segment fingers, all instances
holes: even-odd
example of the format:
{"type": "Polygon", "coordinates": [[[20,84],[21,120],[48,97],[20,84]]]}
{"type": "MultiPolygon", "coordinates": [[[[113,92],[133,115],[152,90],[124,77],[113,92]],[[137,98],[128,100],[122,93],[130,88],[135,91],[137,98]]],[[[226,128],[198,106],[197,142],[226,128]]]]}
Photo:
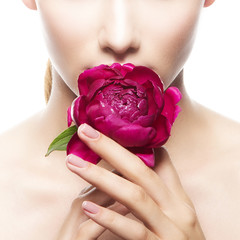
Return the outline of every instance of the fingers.
{"type": "Polygon", "coordinates": [[[79,196],[75,199],[72,202],[70,210],[63,223],[58,235],[58,240],[72,239],[68,236],[72,236],[75,233],[79,226],[80,225],[86,221],[88,221],[89,218],[83,213],[82,204],[84,200],[88,200],[96,202],[100,205],[104,206],[108,206],[112,205],[115,201],[110,197],[103,192],[93,187],[91,188],[93,189],[89,189],[89,191],[79,196]]]}
{"type": "MultiPolygon", "coordinates": [[[[125,214],[122,214],[125,210],[118,206],[111,208],[104,208],[93,203],[88,201],[83,203],[83,207],[85,211],[85,214],[89,216],[97,225],[95,225],[91,222],[87,223],[90,225],[87,227],[93,227],[95,231],[102,234],[104,229],[109,229],[111,232],[124,239],[129,240],[135,239],[136,240],[141,239],[158,240],[157,236],[150,231],[142,224],[136,221],[123,216],[121,216],[125,214]],[[97,226],[101,225],[102,229],[97,226]]],[[[95,235],[95,238],[100,236],[95,235]]],[[[83,238],[79,238],[79,239],[85,239],[83,238]]]]}
{"type": "MultiPolygon", "coordinates": [[[[172,164],[168,155],[156,154],[157,163],[162,160],[161,157],[164,157],[164,165],[168,164],[167,170],[175,181],[171,181],[171,189],[173,186],[173,191],[171,191],[161,178],[158,175],[158,174],[144,164],[137,156],[133,154],[123,147],[111,139],[102,134],[98,132],[99,136],[95,139],[88,137],[87,133],[90,127],[90,131],[96,131],[86,124],[82,124],[79,128],[78,132],[80,139],[86,143],[92,150],[100,156],[111,165],[124,176],[131,181],[142,187],[146,190],[149,195],[164,209],[166,209],[174,204],[172,201],[176,197],[185,201],[186,197],[183,193],[184,191],[181,184],[178,176],[172,164]],[[172,192],[176,193],[175,194],[173,199],[172,192]],[[174,190],[179,189],[176,191],[174,190]]],[[[89,135],[93,136],[93,134],[89,135]]]]}
{"type": "Polygon", "coordinates": [[[90,219],[81,224],[78,230],[78,231],[74,237],[72,237],[72,239],[77,240],[94,240],[101,236],[106,230],[106,228],[100,225],[93,221],[93,220],[90,219]]]}
{"type": "Polygon", "coordinates": [[[85,180],[95,186],[100,190],[104,192],[111,197],[121,203],[129,209],[137,218],[143,222],[155,233],[165,236],[168,231],[173,232],[176,230],[176,227],[166,215],[164,214],[156,203],[142,188],[135,184],[105,169],[98,166],[82,160],[74,155],[69,155],[68,158],[67,165],[69,169],[77,174],[85,180]]]}
{"type": "MultiPolygon", "coordinates": [[[[76,240],[94,240],[98,238],[107,230],[105,226],[100,225],[96,222],[91,219],[89,219],[81,224],[78,229],[78,231],[76,235],[73,239],[76,240]]],[[[118,203],[115,203],[107,208],[119,214],[124,215],[128,214],[129,212],[129,210],[122,205],[118,203]]]]}
{"type": "Polygon", "coordinates": [[[98,132],[94,132],[95,130],[86,124],[82,124],[79,128],[78,132],[80,139],[86,143],[91,149],[123,175],[125,178],[120,177],[97,165],[92,164],[72,155],[67,157],[67,167],[88,182],[92,184],[102,191],[127,207],[138,219],[144,223],[147,228],[157,235],[167,239],[169,234],[184,228],[186,224],[183,220],[182,216],[188,215],[190,220],[195,218],[193,209],[190,210],[189,204],[176,171],[170,160],[168,154],[160,154],[156,155],[159,161],[163,160],[161,167],[156,165],[159,175],[150,168],[145,165],[138,157],[111,139],[98,132]],[[166,185],[163,180],[169,181],[166,185]]]}

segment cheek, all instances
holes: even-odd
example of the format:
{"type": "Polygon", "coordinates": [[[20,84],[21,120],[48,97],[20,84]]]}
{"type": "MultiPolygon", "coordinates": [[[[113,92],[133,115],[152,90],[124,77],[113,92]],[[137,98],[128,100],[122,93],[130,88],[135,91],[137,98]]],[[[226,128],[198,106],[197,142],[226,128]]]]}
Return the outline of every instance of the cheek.
{"type": "Polygon", "coordinates": [[[87,66],[85,66],[87,54],[89,54],[87,44],[92,45],[91,41],[96,39],[92,34],[97,31],[96,21],[94,19],[98,18],[97,13],[97,4],[94,8],[89,6],[91,4],[85,4],[81,1],[81,6],[78,6],[79,3],[71,3],[64,1],[60,2],[57,0],[44,0],[39,3],[38,7],[42,20],[44,36],[49,55],[52,62],[58,73],[70,88],[77,94],[77,80],[79,73],[83,71],[87,66]]]}
{"type": "Polygon", "coordinates": [[[155,68],[159,70],[159,74],[164,82],[165,86],[167,88],[176,77],[182,69],[192,49],[196,33],[199,17],[201,7],[195,3],[194,8],[191,4],[188,8],[184,8],[179,5],[170,10],[161,11],[161,19],[154,26],[149,34],[149,38],[148,42],[153,42],[150,50],[154,58],[153,61],[157,64],[155,68]]]}

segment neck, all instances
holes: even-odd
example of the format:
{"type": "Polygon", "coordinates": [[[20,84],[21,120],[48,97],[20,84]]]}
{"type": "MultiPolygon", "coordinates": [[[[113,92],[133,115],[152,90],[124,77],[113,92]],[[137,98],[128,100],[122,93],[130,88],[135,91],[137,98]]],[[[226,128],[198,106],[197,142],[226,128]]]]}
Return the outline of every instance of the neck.
{"type": "Polygon", "coordinates": [[[180,90],[182,94],[182,98],[178,105],[181,107],[181,111],[179,115],[174,123],[171,131],[171,135],[165,146],[169,153],[171,158],[171,160],[178,171],[184,171],[193,167],[198,166],[203,162],[199,160],[199,146],[204,146],[206,140],[205,136],[206,130],[210,126],[210,122],[209,115],[206,119],[206,109],[199,104],[192,100],[187,93],[184,85],[183,74],[183,70],[177,77],[171,86],[176,86],[180,90]]]}
{"type": "Polygon", "coordinates": [[[46,130],[44,131],[48,130],[49,136],[49,138],[54,138],[61,132],[67,128],[67,110],[68,108],[76,97],[76,96],[71,90],[65,83],[53,67],[52,72],[52,88],[50,97],[46,107],[44,111],[43,110],[42,118],[43,128],[46,130]]]}

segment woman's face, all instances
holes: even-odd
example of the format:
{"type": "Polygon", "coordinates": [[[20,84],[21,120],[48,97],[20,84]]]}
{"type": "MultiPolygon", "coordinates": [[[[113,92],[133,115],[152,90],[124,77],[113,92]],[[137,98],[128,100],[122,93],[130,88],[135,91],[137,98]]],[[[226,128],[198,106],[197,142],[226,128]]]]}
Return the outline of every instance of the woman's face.
{"type": "Polygon", "coordinates": [[[193,45],[195,34],[200,12],[204,4],[204,0],[36,0],[36,5],[43,23],[44,35],[49,53],[50,58],[55,69],[65,82],[75,94],[78,94],[77,85],[77,79],[79,74],[86,69],[102,64],[106,64],[110,65],[115,62],[124,63],[132,63],[136,65],[144,65],[152,69],[158,73],[165,84],[166,88],[172,82],[182,69],[185,62],[188,57],[193,45]]]}

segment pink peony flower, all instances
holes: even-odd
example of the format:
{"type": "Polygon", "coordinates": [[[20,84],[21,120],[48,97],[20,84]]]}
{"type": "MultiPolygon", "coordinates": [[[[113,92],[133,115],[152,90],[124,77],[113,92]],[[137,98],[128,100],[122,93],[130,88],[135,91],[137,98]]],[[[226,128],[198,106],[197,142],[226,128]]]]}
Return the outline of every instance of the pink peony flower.
{"type": "MultiPolygon", "coordinates": [[[[180,107],[176,105],[181,99],[181,92],[175,87],[169,87],[164,93],[163,88],[163,84],[159,77],[155,72],[148,68],[143,66],[135,66],[129,63],[122,65],[115,63],[110,66],[106,65],[101,65],[85,71],[79,76],[78,85],[80,96],[75,99],[68,110],[68,127],[73,122],[78,126],[83,123],[87,123],[107,136],[111,138],[138,156],[147,166],[154,167],[154,149],[163,145],[169,138],[172,126],[177,116],[180,111],[180,107]]],[[[97,164],[101,158],[85,145],[78,137],[76,132],[72,137],[67,146],[67,154],[74,154],[90,162],[97,164]]]]}

